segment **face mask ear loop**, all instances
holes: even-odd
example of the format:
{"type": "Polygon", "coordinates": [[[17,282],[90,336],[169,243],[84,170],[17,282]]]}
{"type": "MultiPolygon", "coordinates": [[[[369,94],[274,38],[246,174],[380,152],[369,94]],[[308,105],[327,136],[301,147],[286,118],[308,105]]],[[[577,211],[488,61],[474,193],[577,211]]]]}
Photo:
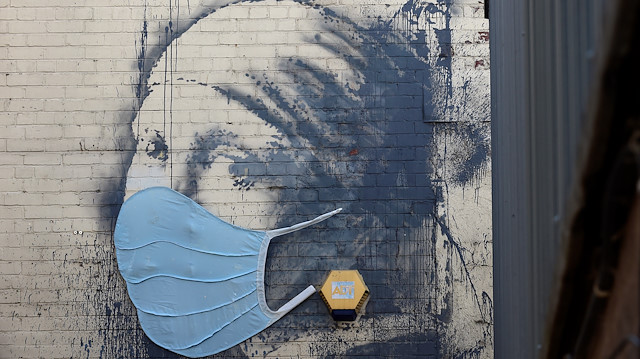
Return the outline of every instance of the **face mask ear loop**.
{"type": "Polygon", "coordinates": [[[316,289],[312,284],[307,288],[281,307],[275,313],[280,317],[285,315],[315,293],[316,293],[316,289]]]}
{"type": "Polygon", "coordinates": [[[342,211],[342,207],[335,210],[327,213],[326,213],[315,218],[309,221],[303,222],[292,226],[279,229],[271,230],[266,232],[270,239],[279,236],[293,232],[310,226],[325,220],[338,213],[342,211]]]}
{"type": "Polygon", "coordinates": [[[272,317],[272,323],[282,317],[316,292],[316,290],[312,284],[276,311],[271,310],[266,303],[264,284],[264,278],[266,259],[266,255],[268,250],[268,246],[272,238],[293,232],[310,226],[325,220],[342,211],[341,207],[336,210],[326,213],[311,220],[297,224],[292,226],[274,230],[266,231],[266,237],[263,242],[260,250],[258,268],[258,298],[260,306],[265,313],[272,317]]]}

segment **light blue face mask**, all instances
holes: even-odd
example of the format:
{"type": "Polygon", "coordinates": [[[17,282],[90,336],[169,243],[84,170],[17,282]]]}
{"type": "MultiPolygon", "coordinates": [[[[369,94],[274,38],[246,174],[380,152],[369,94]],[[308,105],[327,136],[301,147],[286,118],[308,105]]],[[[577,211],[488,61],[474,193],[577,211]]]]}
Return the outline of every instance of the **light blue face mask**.
{"type": "Polygon", "coordinates": [[[338,213],[341,209],[327,213],[312,220],[289,227],[265,232],[244,229],[227,223],[213,215],[189,198],[166,187],[154,187],[136,193],[123,204],[118,217],[114,237],[119,268],[127,284],[129,296],[136,307],[140,324],[149,338],[162,347],[187,357],[201,357],[217,353],[236,345],[267,328],[314,293],[314,287],[310,286],[278,310],[273,312],[265,301],[264,270],[268,246],[272,238],[301,229],[324,220],[338,213]]]}

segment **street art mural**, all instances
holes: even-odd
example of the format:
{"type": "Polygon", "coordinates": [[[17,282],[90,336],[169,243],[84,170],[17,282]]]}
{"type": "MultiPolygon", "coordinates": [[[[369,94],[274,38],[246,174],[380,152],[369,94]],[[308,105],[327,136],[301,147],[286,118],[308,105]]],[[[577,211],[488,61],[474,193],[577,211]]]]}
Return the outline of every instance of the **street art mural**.
{"type": "MultiPolygon", "coordinates": [[[[348,327],[336,327],[318,295],[312,297],[262,333],[220,354],[224,357],[277,356],[282,357],[424,356],[466,358],[492,357],[492,323],[489,156],[489,110],[488,83],[471,71],[457,71],[452,47],[454,3],[430,3],[412,0],[372,6],[356,2],[345,8],[326,1],[199,1],[146,3],[137,46],[136,106],[126,118],[128,131],[123,140],[127,165],[117,186],[117,205],[143,189],[162,185],[175,190],[223,220],[240,227],[265,229],[291,226],[296,218],[310,219],[341,206],[343,213],[304,231],[271,240],[265,267],[265,297],[269,307],[280,307],[311,283],[319,285],[331,269],[359,269],[371,290],[370,302],[360,320],[348,327]],[[276,10],[284,14],[280,21],[259,14],[276,14],[276,10]]],[[[109,318],[104,330],[105,342],[116,336],[115,345],[103,347],[104,356],[175,357],[173,353],[160,349],[136,328],[134,310],[123,292],[106,304],[109,318]],[[117,328],[131,327],[134,335],[117,328]]]]}

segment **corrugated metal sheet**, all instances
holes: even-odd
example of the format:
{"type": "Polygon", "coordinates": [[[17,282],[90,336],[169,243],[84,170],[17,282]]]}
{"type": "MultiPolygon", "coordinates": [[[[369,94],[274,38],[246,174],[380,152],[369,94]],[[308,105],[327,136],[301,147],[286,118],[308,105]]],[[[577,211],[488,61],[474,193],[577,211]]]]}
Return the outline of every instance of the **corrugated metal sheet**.
{"type": "Polygon", "coordinates": [[[595,45],[602,27],[603,1],[495,0],[491,2],[490,24],[491,40],[493,195],[495,338],[495,358],[535,358],[541,352],[544,328],[555,270],[555,263],[561,247],[561,224],[566,211],[565,204],[571,193],[578,153],[586,118],[584,111],[594,66],[595,45]]]}

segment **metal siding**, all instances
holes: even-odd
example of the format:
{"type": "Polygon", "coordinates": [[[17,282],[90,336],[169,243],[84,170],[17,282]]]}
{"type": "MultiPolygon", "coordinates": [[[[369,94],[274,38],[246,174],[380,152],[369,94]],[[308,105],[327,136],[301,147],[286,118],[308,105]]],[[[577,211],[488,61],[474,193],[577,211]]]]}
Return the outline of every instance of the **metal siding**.
{"type": "Polygon", "coordinates": [[[521,323],[532,323],[531,300],[532,289],[530,280],[521,280],[531,274],[531,257],[517,254],[530,253],[531,235],[529,187],[530,183],[528,123],[527,119],[528,75],[523,64],[527,64],[527,3],[520,1],[496,1],[491,3],[490,23],[491,39],[490,43],[492,67],[491,73],[492,105],[492,142],[494,265],[494,308],[495,358],[532,358],[532,326],[521,323]]]}
{"type": "Polygon", "coordinates": [[[593,67],[594,49],[602,22],[593,17],[600,12],[593,10],[603,2],[596,0],[586,2],[571,0],[565,2],[522,0],[504,0],[491,2],[490,24],[491,28],[493,197],[495,329],[495,358],[534,358],[540,353],[557,258],[561,248],[561,226],[573,182],[578,151],[586,118],[584,111],[593,67]]]}

